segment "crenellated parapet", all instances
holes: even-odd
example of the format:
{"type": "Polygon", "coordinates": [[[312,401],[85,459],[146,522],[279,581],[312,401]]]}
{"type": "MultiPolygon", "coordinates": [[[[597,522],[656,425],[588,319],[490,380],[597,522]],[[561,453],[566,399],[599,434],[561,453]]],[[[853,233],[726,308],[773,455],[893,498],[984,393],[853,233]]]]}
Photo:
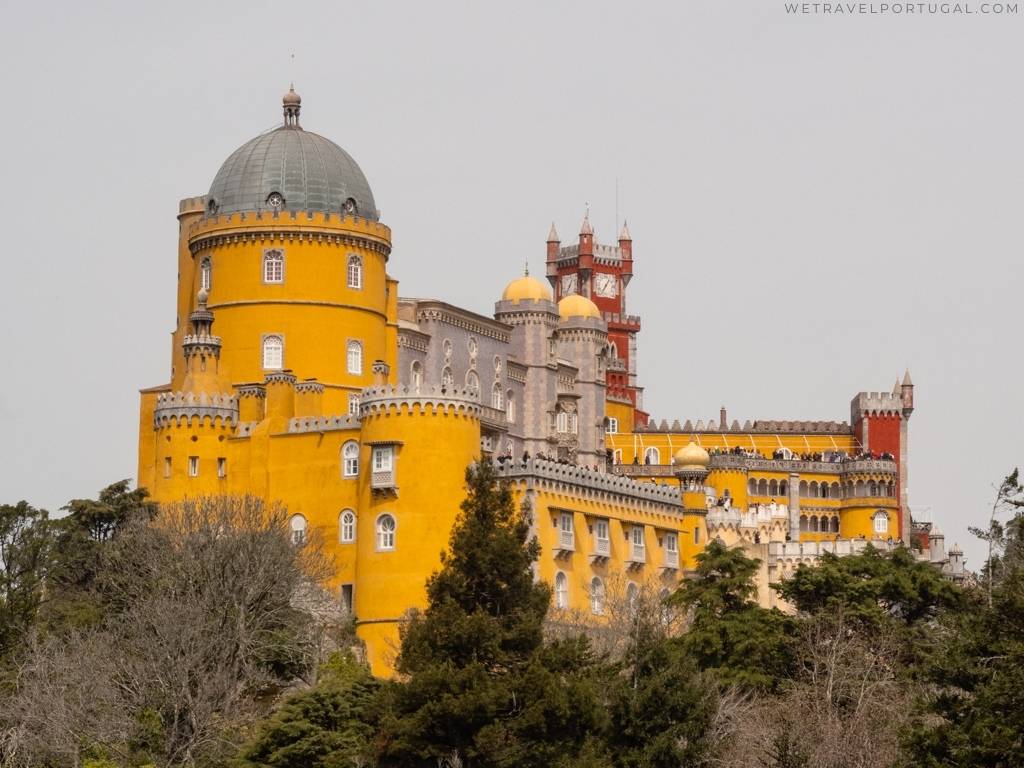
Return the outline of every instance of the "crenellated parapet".
{"type": "Polygon", "coordinates": [[[479,393],[475,390],[437,385],[421,386],[418,390],[407,384],[372,387],[363,390],[359,405],[360,419],[391,414],[421,412],[455,414],[479,419],[481,415],[481,406],[479,400],[479,393]]]}
{"type": "Polygon", "coordinates": [[[727,426],[723,426],[720,419],[711,418],[706,421],[702,420],[693,421],[688,419],[681,426],[676,419],[671,425],[665,419],[657,423],[652,419],[646,426],[637,425],[636,432],[695,434],[704,432],[718,434],[722,433],[783,434],[833,434],[850,435],[852,431],[849,423],[830,421],[773,421],[769,420],[747,421],[741,425],[736,419],[727,426]]]}
{"type": "Polygon", "coordinates": [[[300,382],[295,383],[295,390],[297,394],[314,394],[319,395],[324,392],[324,385],[316,380],[305,380],[300,382]]]}
{"type": "Polygon", "coordinates": [[[154,428],[159,429],[169,426],[191,425],[197,418],[200,424],[207,423],[214,425],[235,425],[238,421],[238,402],[235,396],[228,394],[219,394],[209,395],[205,393],[177,392],[158,394],[154,414],[154,428]]]}
{"type": "Polygon", "coordinates": [[[312,417],[297,417],[290,420],[287,427],[288,433],[303,433],[351,430],[360,428],[360,421],[356,416],[346,414],[312,417]]]}
{"type": "Polygon", "coordinates": [[[681,515],[684,511],[678,487],[637,482],[624,477],[584,468],[580,466],[535,458],[527,461],[509,461],[495,465],[499,477],[511,479],[531,479],[589,494],[606,495],[606,499],[624,504],[655,504],[661,512],[681,515]]]}
{"type": "Polygon", "coordinates": [[[357,246],[389,256],[391,249],[391,229],[379,222],[357,216],[315,211],[250,211],[221,215],[208,215],[193,224],[188,235],[189,247],[193,255],[214,246],[251,242],[267,243],[316,242],[344,247],[357,246]]]}
{"type": "Polygon", "coordinates": [[[860,392],[853,399],[851,403],[851,420],[855,422],[865,416],[903,416],[904,398],[900,392],[860,392]]]}

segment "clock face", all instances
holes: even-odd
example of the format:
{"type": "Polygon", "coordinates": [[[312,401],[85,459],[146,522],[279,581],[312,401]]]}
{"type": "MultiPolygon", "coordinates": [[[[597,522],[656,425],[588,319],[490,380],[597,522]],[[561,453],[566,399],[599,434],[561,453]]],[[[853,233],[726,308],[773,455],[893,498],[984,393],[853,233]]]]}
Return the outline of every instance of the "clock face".
{"type": "Polygon", "coordinates": [[[594,277],[594,287],[596,295],[607,298],[615,298],[617,294],[617,281],[615,275],[600,273],[594,277]]]}
{"type": "Polygon", "coordinates": [[[576,293],[578,289],[577,274],[574,273],[570,274],[562,275],[561,286],[561,292],[563,296],[576,293]]]}

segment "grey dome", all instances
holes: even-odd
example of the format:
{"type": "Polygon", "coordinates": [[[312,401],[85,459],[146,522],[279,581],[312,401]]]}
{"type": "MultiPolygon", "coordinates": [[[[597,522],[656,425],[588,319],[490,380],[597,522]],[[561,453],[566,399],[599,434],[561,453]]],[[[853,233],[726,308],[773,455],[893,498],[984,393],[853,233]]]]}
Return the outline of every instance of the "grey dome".
{"type": "Polygon", "coordinates": [[[222,165],[211,185],[207,198],[207,211],[224,214],[242,211],[284,210],[291,211],[316,211],[341,214],[351,211],[347,201],[353,201],[356,215],[373,220],[378,218],[374,199],[366,178],[353,158],[335,143],[317,134],[305,131],[295,125],[286,125],[254,138],[233,152],[222,165]]]}

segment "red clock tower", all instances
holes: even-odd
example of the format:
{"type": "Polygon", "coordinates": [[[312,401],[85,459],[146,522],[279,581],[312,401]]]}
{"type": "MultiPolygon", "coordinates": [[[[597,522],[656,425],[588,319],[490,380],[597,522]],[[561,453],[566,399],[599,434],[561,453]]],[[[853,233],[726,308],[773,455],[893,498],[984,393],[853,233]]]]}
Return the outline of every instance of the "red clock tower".
{"type": "Polygon", "coordinates": [[[633,275],[632,241],[628,228],[624,222],[617,246],[596,244],[588,210],[581,225],[578,244],[562,247],[555,226],[551,226],[547,241],[546,275],[553,288],[556,300],[575,293],[585,296],[596,304],[608,326],[609,360],[607,371],[607,394],[609,398],[629,401],[635,409],[636,424],[647,425],[648,414],[642,410],[642,388],[636,384],[637,335],[640,330],[640,317],[626,314],[626,289],[633,275]]]}

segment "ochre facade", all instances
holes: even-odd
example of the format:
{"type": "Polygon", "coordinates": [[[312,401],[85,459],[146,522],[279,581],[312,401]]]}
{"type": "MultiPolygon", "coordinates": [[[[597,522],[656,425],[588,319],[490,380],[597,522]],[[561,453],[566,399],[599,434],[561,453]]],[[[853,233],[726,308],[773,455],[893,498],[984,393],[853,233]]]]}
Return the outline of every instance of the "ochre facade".
{"type": "Polygon", "coordinates": [[[586,216],[575,244],[563,247],[553,225],[546,242],[546,283],[526,275],[510,282],[488,316],[438,301],[400,298],[390,265],[391,231],[381,223],[366,178],[343,149],[299,126],[300,99],[292,90],[285,98],[283,125],[254,139],[229,156],[206,196],[183,199],[179,213],[177,326],[172,336],[170,384],[141,391],[138,481],[161,503],[208,494],[252,494],[287,508],[296,546],[318,536],[335,562],[331,588],[353,617],[375,672],[391,671],[403,615],[425,603],[425,580],[437,568],[465,492],[464,469],[478,459],[494,461],[529,516],[542,549],[536,576],[552,584],[556,610],[575,610],[600,621],[611,584],[671,592],[711,536],[748,547],[762,558],[761,600],[773,602],[767,583],[827,549],[852,551],[870,540],[884,546],[910,538],[911,523],[906,496],[907,424],[914,402],[909,376],[891,392],[856,395],[849,422],[727,422],[725,412],[709,422],[656,424],[644,410],[636,368],[640,318],[626,313],[626,289],[633,276],[633,240],[625,226],[613,246],[598,243],[586,216]]]}

